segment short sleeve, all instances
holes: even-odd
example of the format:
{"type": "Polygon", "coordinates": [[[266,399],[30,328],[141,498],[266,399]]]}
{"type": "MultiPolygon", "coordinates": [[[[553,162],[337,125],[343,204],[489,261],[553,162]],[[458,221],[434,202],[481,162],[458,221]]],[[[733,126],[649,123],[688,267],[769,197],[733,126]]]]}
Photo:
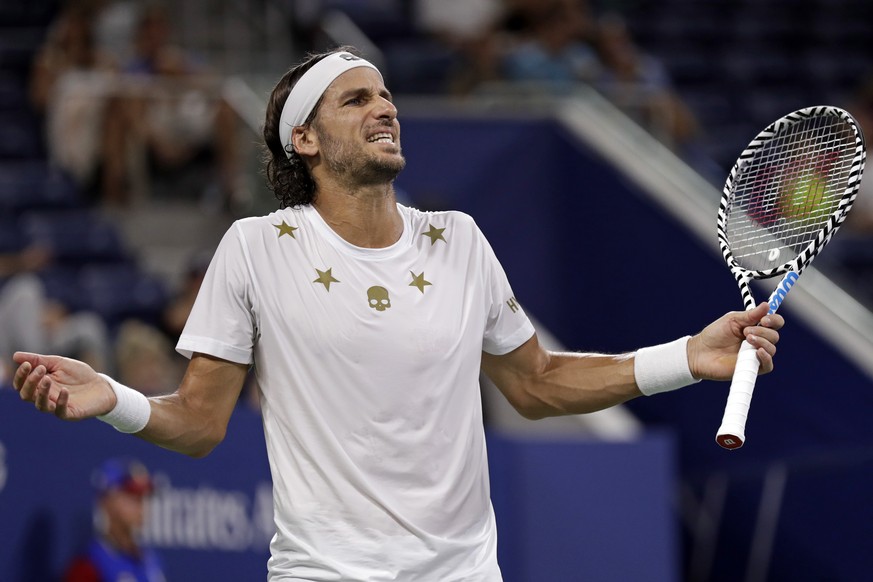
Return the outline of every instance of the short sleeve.
{"type": "Polygon", "coordinates": [[[253,286],[243,231],[236,222],[224,236],[211,261],[189,317],[176,347],[177,351],[189,359],[195,353],[203,353],[239,364],[252,364],[253,352],[257,329],[253,308],[253,286]]]}
{"type": "Polygon", "coordinates": [[[498,355],[505,354],[519,347],[533,336],[535,329],[512,291],[504,270],[487,240],[477,227],[483,265],[483,271],[488,314],[483,339],[483,350],[489,354],[498,355]]]}

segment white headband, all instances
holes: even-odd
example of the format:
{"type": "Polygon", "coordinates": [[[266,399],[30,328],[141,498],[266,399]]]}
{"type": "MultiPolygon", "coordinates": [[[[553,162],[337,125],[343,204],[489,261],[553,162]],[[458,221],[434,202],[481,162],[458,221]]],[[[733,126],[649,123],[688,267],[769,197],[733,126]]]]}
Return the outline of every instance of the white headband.
{"type": "Polygon", "coordinates": [[[347,52],[338,52],[323,58],[302,75],[292,89],[284,105],[280,118],[279,136],[286,153],[290,157],[293,147],[291,140],[293,128],[304,124],[325,91],[335,79],[348,70],[359,67],[369,67],[379,72],[373,64],[359,57],[347,52]]]}

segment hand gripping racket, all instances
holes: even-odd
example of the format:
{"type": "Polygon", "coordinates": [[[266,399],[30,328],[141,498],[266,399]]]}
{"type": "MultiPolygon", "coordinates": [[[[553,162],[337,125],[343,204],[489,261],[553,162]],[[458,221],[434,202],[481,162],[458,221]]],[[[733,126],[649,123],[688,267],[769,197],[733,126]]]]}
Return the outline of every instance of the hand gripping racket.
{"type": "MultiPolygon", "coordinates": [[[[830,106],[816,106],[795,111],[774,122],[757,135],[739,157],[726,180],[718,212],[717,226],[719,243],[724,258],[738,284],[746,310],[755,307],[749,282],[784,275],[769,297],[769,313],[775,313],[802,272],[831,239],[848,214],[857,195],[865,164],[865,145],[864,138],[854,118],[844,110],[830,106]]],[[[718,444],[727,449],[738,449],[745,441],[745,426],[759,366],[755,348],[745,340],[740,349],[722,422],[716,437],[718,444]]]]}

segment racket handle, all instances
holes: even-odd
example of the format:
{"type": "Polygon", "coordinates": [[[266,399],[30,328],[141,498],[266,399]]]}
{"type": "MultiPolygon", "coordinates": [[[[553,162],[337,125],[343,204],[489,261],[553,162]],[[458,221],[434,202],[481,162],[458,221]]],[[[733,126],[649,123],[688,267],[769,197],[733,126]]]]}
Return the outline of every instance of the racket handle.
{"type": "Polygon", "coordinates": [[[744,339],[741,345],[738,355],[735,369],[721,425],[716,436],[717,443],[724,448],[733,450],[739,448],[744,444],[745,438],[744,431],[760,364],[756,354],[756,348],[744,339]]]}

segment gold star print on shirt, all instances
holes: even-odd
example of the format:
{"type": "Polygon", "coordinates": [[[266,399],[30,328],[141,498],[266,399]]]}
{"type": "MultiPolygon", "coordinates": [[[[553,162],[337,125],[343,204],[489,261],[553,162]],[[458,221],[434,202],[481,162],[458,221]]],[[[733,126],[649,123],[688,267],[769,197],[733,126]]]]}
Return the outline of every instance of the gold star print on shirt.
{"type": "Polygon", "coordinates": [[[439,239],[445,243],[447,243],[446,239],[444,238],[443,233],[447,228],[437,228],[430,224],[428,224],[429,230],[422,233],[422,236],[426,236],[430,238],[432,247],[439,239]]]}
{"type": "Polygon", "coordinates": [[[408,285],[418,288],[423,295],[425,286],[431,286],[432,283],[424,279],[424,272],[418,275],[411,271],[409,272],[412,277],[412,282],[408,285]]]}
{"type": "Polygon", "coordinates": [[[296,227],[289,225],[284,221],[280,224],[274,224],[273,226],[278,229],[278,238],[280,238],[284,235],[288,235],[292,238],[296,239],[294,232],[299,227],[296,227]]]}
{"type": "Polygon", "coordinates": [[[319,276],[312,283],[320,283],[324,285],[325,289],[329,292],[331,283],[337,283],[342,282],[333,277],[332,272],[332,268],[328,268],[325,272],[318,269],[315,269],[319,276]]]}

